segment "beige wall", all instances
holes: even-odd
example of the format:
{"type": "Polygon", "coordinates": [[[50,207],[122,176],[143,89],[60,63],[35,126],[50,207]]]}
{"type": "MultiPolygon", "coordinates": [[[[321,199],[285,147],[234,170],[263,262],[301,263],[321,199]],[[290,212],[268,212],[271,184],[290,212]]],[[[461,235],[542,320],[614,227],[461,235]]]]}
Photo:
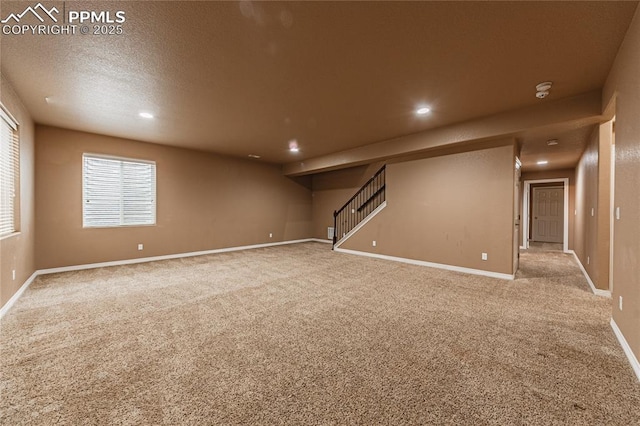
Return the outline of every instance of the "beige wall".
{"type": "Polygon", "coordinates": [[[387,207],[342,245],[341,248],[508,274],[513,273],[513,235],[514,171],[515,151],[513,143],[506,146],[387,165],[386,173],[387,197],[387,207]],[[488,252],[488,261],[481,261],[481,252],[488,252]],[[374,239],[377,244],[376,248],[371,245],[374,239]]]}
{"type": "Polygon", "coordinates": [[[38,269],[102,262],[307,238],[311,237],[311,192],[307,187],[282,175],[281,168],[277,166],[194,151],[44,126],[36,126],[36,201],[38,212],[36,219],[37,240],[36,261],[38,269]],[[82,155],[87,152],[155,161],[157,170],[157,226],[95,229],[82,229],[82,155]],[[144,244],[144,251],[136,250],[139,243],[144,244]]]}
{"type": "Polygon", "coordinates": [[[597,289],[609,290],[609,236],[610,210],[609,206],[610,184],[611,127],[610,123],[605,123],[594,130],[586,149],[581,158],[576,169],[577,192],[576,199],[576,243],[574,249],[577,255],[597,289]]]}
{"type": "MultiPolygon", "coordinates": [[[[558,179],[568,179],[569,185],[569,214],[568,221],[569,225],[568,236],[568,246],[569,250],[574,250],[575,202],[575,169],[562,169],[560,170],[547,170],[523,172],[521,178],[522,183],[521,187],[520,202],[521,204],[523,199],[524,181],[531,180],[558,179]]],[[[522,245],[522,233],[524,229],[524,225],[521,225],[519,232],[519,244],[522,245]]]]}
{"type": "Polygon", "coordinates": [[[4,305],[17,291],[35,271],[34,249],[35,241],[34,220],[34,124],[28,112],[6,79],[0,75],[0,100],[3,104],[19,123],[20,153],[20,173],[19,184],[20,190],[18,202],[19,206],[19,215],[17,223],[18,233],[0,240],[0,307],[4,305]],[[16,270],[16,279],[13,279],[12,270],[16,270]]]}
{"type": "Polygon", "coordinates": [[[596,270],[596,287],[605,290],[609,290],[610,253],[611,215],[611,166],[612,144],[612,122],[608,122],[599,126],[598,155],[598,190],[596,202],[597,207],[596,226],[596,262],[594,263],[596,270]]]}
{"type": "Polygon", "coordinates": [[[638,78],[640,71],[640,9],[637,9],[624,41],[620,48],[603,90],[603,110],[612,112],[614,99],[616,120],[615,183],[614,206],[620,208],[620,219],[614,221],[613,303],[613,317],[635,354],[636,358],[640,359],[640,200],[639,192],[640,172],[640,87],[638,78]],[[619,296],[623,296],[623,311],[618,308],[619,296]]]}

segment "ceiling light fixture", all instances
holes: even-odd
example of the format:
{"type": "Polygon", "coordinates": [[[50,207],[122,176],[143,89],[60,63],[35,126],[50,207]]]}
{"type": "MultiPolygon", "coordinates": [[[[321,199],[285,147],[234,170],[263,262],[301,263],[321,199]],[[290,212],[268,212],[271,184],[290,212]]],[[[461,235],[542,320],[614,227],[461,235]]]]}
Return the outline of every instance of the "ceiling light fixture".
{"type": "Polygon", "coordinates": [[[424,115],[430,112],[431,111],[430,108],[426,107],[421,107],[417,109],[416,112],[417,115],[424,115]]]}
{"type": "Polygon", "coordinates": [[[537,161],[537,165],[544,165],[548,164],[548,161],[546,160],[539,160],[541,161],[537,161]]]}
{"type": "Polygon", "coordinates": [[[536,85],[536,97],[540,99],[542,99],[548,96],[549,95],[549,91],[552,86],[553,83],[549,81],[545,82],[543,82],[536,85]]]}
{"type": "Polygon", "coordinates": [[[550,146],[558,145],[558,140],[556,139],[549,139],[551,140],[547,140],[547,145],[550,146]]]}
{"type": "Polygon", "coordinates": [[[140,111],[139,116],[143,118],[150,119],[154,118],[154,115],[148,112],[141,112],[140,111]]]}
{"type": "Polygon", "coordinates": [[[299,147],[296,139],[293,139],[289,141],[289,151],[293,153],[295,153],[299,152],[299,147]]]}
{"type": "Polygon", "coordinates": [[[261,156],[253,154],[249,154],[248,157],[254,159],[260,159],[261,157],[261,156]]]}

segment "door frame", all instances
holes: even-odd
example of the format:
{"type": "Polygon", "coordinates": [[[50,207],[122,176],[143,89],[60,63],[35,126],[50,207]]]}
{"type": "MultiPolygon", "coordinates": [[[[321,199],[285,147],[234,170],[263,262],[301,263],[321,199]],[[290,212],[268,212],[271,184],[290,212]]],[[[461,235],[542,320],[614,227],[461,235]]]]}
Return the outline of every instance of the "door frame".
{"type": "Polygon", "coordinates": [[[522,222],[523,228],[523,239],[521,247],[523,249],[529,248],[529,243],[530,217],[529,213],[530,201],[531,185],[539,183],[563,183],[564,203],[564,210],[563,214],[564,218],[563,241],[563,250],[565,253],[569,253],[568,243],[569,219],[569,178],[553,178],[551,179],[524,180],[523,199],[523,207],[522,212],[523,218],[522,222]]]}
{"type": "Polygon", "coordinates": [[[613,286],[614,282],[613,279],[614,267],[613,269],[614,261],[614,239],[616,215],[615,214],[616,209],[615,204],[615,178],[616,156],[615,133],[615,115],[612,120],[611,151],[610,176],[610,220],[609,241],[610,245],[609,260],[609,292],[613,295],[613,286]]]}

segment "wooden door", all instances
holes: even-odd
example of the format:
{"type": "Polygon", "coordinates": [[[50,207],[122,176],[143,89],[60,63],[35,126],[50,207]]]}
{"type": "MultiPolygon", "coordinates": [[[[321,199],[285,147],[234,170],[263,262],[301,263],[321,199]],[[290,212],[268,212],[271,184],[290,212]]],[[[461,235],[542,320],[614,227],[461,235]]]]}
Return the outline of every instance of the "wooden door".
{"type": "Polygon", "coordinates": [[[533,187],[533,206],[532,241],[542,242],[562,243],[564,232],[564,192],[563,188],[555,187],[533,187]]]}

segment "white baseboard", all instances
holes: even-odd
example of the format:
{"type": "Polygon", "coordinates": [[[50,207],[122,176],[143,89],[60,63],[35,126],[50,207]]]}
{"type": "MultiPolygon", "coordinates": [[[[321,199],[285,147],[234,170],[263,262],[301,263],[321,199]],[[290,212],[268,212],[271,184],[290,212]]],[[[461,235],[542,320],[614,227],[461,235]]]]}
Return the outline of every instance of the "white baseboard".
{"type": "Polygon", "coordinates": [[[621,331],[617,325],[613,318],[611,318],[610,323],[611,327],[631,365],[631,366],[639,381],[640,381],[640,363],[629,345],[621,331]]]}
{"type": "Polygon", "coordinates": [[[18,290],[0,309],[0,321],[4,316],[9,310],[28,288],[38,275],[38,271],[35,271],[25,282],[18,290]]]}
{"type": "Polygon", "coordinates": [[[151,257],[104,262],[97,263],[36,270],[31,276],[7,302],[0,310],[0,319],[5,315],[14,304],[22,295],[37,276],[49,274],[82,270],[113,266],[117,266],[158,261],[220,253],[253,249],[267,247],[292,244],[308,242],[313,242],[332,243],[329,241],[312,238],[307,239],[293,240],[279,242],[259,244],[201,251],[151,257]]]}
{"type": "Polygon", "coordinates": [[[308,239],[292,240],[279,242],[250,245],[200,251],[140,258],[87,264],[45,269],[36,271],[40,275],[44,275],[54,273],[66,272],[90,269],[105,267],[144,263],[156,261],[176,259],[180,258],[191,257],[237,251],[292,244],[315,241],[309,237],[308,239]]]}
{"type": "Polygon", "coordinates": [[[321,243],[332,244],[332,240],[328,239],[327,239],[312,238],[308,240],[310,241],[317,242],[321,243]]]}
{"type": "Polygon", "coordinates": [[[334,247],[334,249],[338,248],[352,236],[381,211],[386,207],[387,203],[385,200],[382,204],[375,209],[364,219],[350,231],[344,236],[337,241],[334,247]]]}
{"type": "Polygon", "coordinates": [[[365,252],[346,249],[335,248],[334,251],[362,256],[394,261],[411,264],[413,265],[424,266],[441,269],[464,273],[508,280],[515,280],[515,275],[511,274],[507,274],[488,271],[456,266],[423,261],[386,255],[365,252]]]}
{"type": "Polygon", "coordinates": [[[573,255],[578,265],[586,279],[593,293],[598,296],[611,298],[611,294],[610,291],[606,290],[597,289],[594,284],[588,273],[582,264],[580,260],[574,250],[568,250],[566,253],[574,254],[573,255]]]}

